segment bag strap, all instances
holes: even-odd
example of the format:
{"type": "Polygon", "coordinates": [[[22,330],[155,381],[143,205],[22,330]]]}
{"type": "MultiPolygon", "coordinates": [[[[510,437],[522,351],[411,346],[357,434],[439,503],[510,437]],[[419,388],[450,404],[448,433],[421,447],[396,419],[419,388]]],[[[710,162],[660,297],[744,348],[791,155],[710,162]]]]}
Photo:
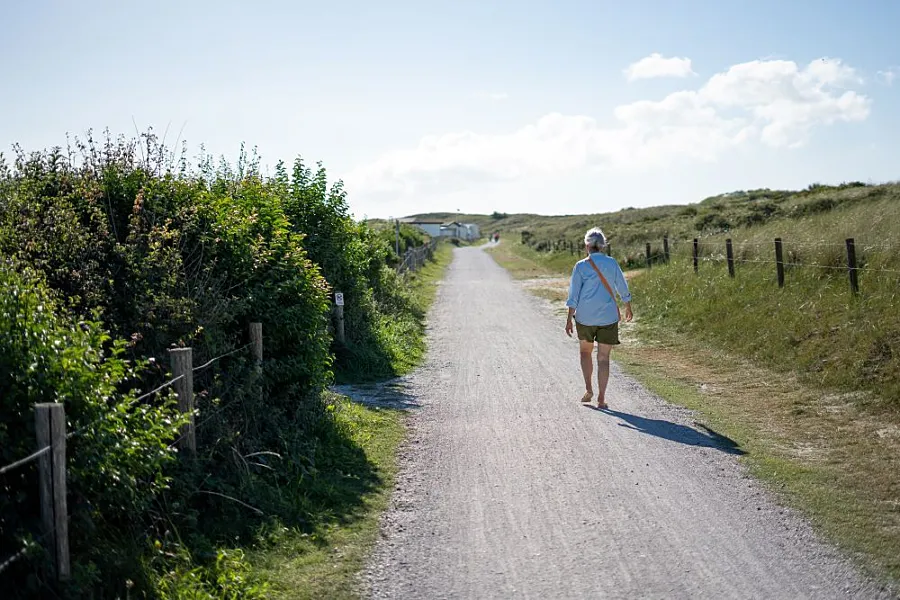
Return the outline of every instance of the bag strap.
{"type": "Polygon", "coordinates": [[[620,318],[621,318],[621,312],[616,301],[616,297],[611,287],[606,279],[590,255],[588,255],[587,259],[589,263],[599,277],[601,282],[611,296],[615,304],[620,318]]]}

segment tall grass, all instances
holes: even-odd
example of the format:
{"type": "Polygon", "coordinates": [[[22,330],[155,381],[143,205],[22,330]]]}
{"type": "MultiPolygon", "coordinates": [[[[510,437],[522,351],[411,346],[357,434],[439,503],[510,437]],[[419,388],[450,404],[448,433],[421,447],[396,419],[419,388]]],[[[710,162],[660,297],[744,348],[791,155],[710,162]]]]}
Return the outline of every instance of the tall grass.
{"type": "MultiPolygon", "coordinates": [[[[626,223],[618,212],[598,220],[613,240],[613,255],[624,266],[641,266],[642,247],[615,245],[616,238],[636,239],[641,227],[647,236],[668,231],[672,261],[667,265],[656,265],[631,280],[639,318],[784,371],[792,371],[813,382],[845,391],[864,391],[880,405],[900,408],[900,185],[873,186],[850,184],[833,188],[818,185],[795,193],[765,191],[714,197],[690,207],[645,209],[644,216],[626,223]],[[855,238],[859,272],[860,296],[850,294],[845,239],[855,238]],[[727,222],[745,224],[725,230],[698,230],[695,225],[712,210],[727,222]],[[777,288],[774,238],[782,238],[787,281],[784,289],[777,288]],[[733,239],[736,263],[736,279],[727,277],[725,238],[733,239]],[[692,238],[700,238],[699,275],[692,272],[692,238]]],[[[513,239],[510,243],[515,254],[533,266],[528,275],[567,274],[578,257],[566,251],[540,252],[513,239]]],[[[586,216],[546,217],[527,216],[533,229],[545,232],[564,225],[568,236],[579,233],[571,227],[584,225],[586,216]]],[[[663,237],[650,238],[654,253],[659,253],[663,237]]],[[[525,220],[526,215],[509,215],[509,220],[525,220]]],[[[642,210],[623,212],[638,218],[642,210]]]]}

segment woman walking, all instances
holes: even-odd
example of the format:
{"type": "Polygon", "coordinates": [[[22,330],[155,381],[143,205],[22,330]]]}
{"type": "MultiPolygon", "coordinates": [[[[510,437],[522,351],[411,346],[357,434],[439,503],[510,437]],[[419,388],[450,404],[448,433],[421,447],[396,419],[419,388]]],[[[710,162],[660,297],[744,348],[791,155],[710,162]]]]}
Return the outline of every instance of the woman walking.
{"type": "Polygon", "coordinates": [[[595,341],[598,349],[597,356],[598,409],[606,409],[605,393],[609,377],[609,363],[612,346],[619,344],[618,327],[621,316],[616,299],[616,292],[625,305],[625,321],[630,322],[633,317],[630,292],[622,270],[616,261],[602,252],[608,243],[601,229],[593,228],[585,234],[584,240],[587,257],[577,263],[573,269],[567,302],[568,313],[565,331],[571,338],[573,331],[573,324],[579,340],[580,360],[586,391],[580,402],[590,403],[593,397],[592,378],[593,363],[592,356],[595,341]]]}

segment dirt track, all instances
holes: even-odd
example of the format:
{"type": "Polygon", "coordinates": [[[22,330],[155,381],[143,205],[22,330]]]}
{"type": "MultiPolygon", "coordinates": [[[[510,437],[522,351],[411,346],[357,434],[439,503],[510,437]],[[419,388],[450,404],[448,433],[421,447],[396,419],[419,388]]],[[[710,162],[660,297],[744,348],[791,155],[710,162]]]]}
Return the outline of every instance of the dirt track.
{"type": "Polygon", "coordinates": [[[838,553],[817,541],[803,521],[780,506],[747,475],[737,459],[739,447],[694,422],[691,413],[666,404],[614,368],[607,397],[612,411],[600,412],[577,403],[582,391],[576,343],[565,336],[561,319],[554,320],[537,299],[528,296],[481,249],[458,249],[430,317],[430,350],[427,364],[402,384],[406,400],[414,400],[411,435],[401,457],[401,470],[392,505],[383,522],[382,535],[363,580],[373,598],[887,598],[891,594],[861,577],[838,553]]]}

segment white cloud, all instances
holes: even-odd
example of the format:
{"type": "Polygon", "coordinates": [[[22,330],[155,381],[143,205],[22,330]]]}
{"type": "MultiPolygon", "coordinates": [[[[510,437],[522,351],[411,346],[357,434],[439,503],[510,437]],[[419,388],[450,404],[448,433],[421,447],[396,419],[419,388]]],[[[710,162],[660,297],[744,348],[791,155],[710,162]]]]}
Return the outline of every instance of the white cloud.
{"type": "Polygon", "coordinates": [[[691,59],[678,57],[666,58],[658,53],[653,53],[630,65],[623,71],[628,81],[643,79],[663,77],[685,77],[696,74],[692,71],[691,59]]]}
{"type": "Polygon", "coordinates": [[[477,92],[472,96],[478,99],[486,100],[499,101],[505,100],[509,98],[508,94],[504,92],[477,92]]]}
{"type": "Polygon", "coordinates": [[[736,147],[754,144],[772,147],[799,147],[808,141],[814,129],[840,121],[851,122],[866,120],[870,111],[870,99],[846,87],[861,82],[853,69],[836,59],[819,59],[803,67],[785,60],[757,60],[733,66],[715,75],[699,88],[672,93],[659,100],[640,100],[614,109],[615,125],[607,128],[590,116],[551,113],[510,133],[489,135],[470,131],[424,137],[416,147],[391,152],[349,173],[344,178],[353,193],[445,193],[479,187],[487,183],[524,180],[538,176],[557,176],[588,168],[647,172],[654,168],[693,162],[712,162],[736,147]]]}
{"type": "Polygon", "coordinates": [[[877,71],[876,78],[878,82],[890,87],[900,74],[900,68],[896,67],[890,67],[886,69],[877,71]]]}

